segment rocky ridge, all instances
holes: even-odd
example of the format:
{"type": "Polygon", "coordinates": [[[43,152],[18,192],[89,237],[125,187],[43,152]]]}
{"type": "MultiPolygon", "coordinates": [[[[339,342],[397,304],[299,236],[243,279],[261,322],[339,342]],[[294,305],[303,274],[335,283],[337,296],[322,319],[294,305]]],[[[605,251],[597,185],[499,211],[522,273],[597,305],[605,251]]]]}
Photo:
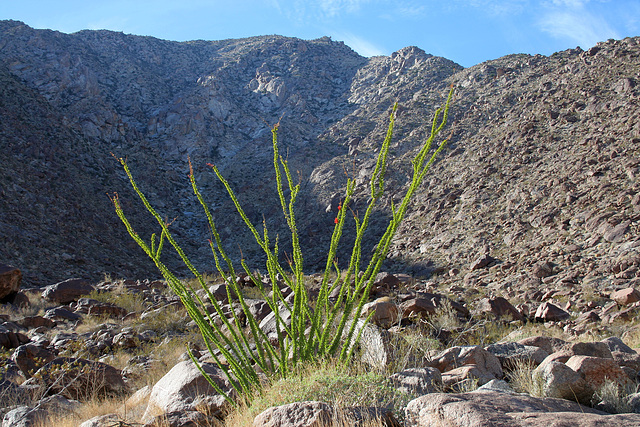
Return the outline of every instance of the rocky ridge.
{"type": "MultiPolygon", "coordinates": [[[[450,282],[485,283],[508,289],[515,283],[528,283],[536,264],[550,264],[554,277],[596,286],[614,286],[621,267],[634,278],[639,200],[637,193],[638,91],[638,38],[603,42],[586,52],[576,49],[549,56],[511,55],[466,69],[410,46],[387,57],[362,58],[345,46],[326,38],[310,41],[274,36],[212,42],[177,43],[104,31],[84,31],[72,34],[35,30],[13,20],[0,24],[0,73],[4,80],[2,142],[12,155],[2,164],[3,226],[6,238],[0,254],[6,263],[23,267],[26,282],[43,285],[62,277],[110,272],[125,277],[148,277],[154,271],[115,221],[106,193],[118,191],[145,236],[156,230],[143,217],[110,153],[127,157],[141,186],[167,218],[176,218],[174,229],[204,270],[212,268],[201,238],[207,227],[188,192],[186,157],[191,158],[204,193],[224,225],[220,230],[231,251],[259,262],[259,254],[205,163],[217,163],[236,189],[251,219],[282,232],[270,171],[270,126],[279,120],[282,148],[303,183],[298,214],[301,234],[309,245],[307,266],[319,265],[340,195],[347,174],[363,178],[371,168],[375,149],[384,135],[391,104],[400,103],[388,179],[388,203],[406,184],[408,159],[430,127],[430,115],[441,102],[449,84],[457,86],[447,158],[437,163],[395,242],[388,265],[421,274],[456,272],[450,282]],[[483,268],[465,276],[474,260],[488,254],[500,265],[487,274],[483,268]]],[[[372,222],[371,244],[384,225],[384,207],[372,222]]],[[[360,194],[365,198],[365,180],[360,179],[360,194]]]]}

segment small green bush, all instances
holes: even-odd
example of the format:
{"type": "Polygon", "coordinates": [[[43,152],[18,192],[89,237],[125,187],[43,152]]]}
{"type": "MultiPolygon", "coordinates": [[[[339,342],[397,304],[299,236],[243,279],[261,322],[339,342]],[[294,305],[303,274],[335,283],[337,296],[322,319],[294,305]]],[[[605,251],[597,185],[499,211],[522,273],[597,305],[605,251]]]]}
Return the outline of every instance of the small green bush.
{"type": "MultiPolygon", "coordinates": [[[[242,259],[241,264],[275,314],[277,340],[270,340],[254,318],[236,281],[236,268],[225,251],[213,217],[199,190],[191,167],[190,180],[194,194],[201,204],[208,221],[213,240],[208,241],[217,269],[227,284],[228,299],[239,301],[246,319],[246,325],[232,309],[231,319],[227,319],[221,305],[209,291],[205,280],[173,237],[168,224],[152,206],[138,187],[125,160],[119,159],[134,189],[147,210],[160,225],[160,237],[153,235],[148,243],[138,235],[127,218],[115,193],[112,198],[116,212],[132,237],[154,262],[171,288],[181,299],[189,315],[198,326],[207,348],[240,396],[246,397],[263,388],[260,372],[285,378],[301,363],[335,357],[342,362],[350,360],[361,330],[353,320],[360,317],[371,287],[389,250],[393,238],[406,213],[409,204],[431,165],[445,146],[445,140],[432,151],[432,144],[446,124],[453,91],[452,85],[444,107],[437,110],[434,116],[430,135],[412,161],[413,175],[405,195],[399,205],[391,205],[391,219],[368,264],[362,266],[362,241],[373,211],[384,192],[384,180],[397,105],[393,107],[387,134],[382,144],[370,182],[370,200],[362,219],[354,215],[356,234],[346,272],[340,272],[336,260],[336,254],[356,185],[352,178],[347,181],[345,194],[337,215],[318,297],[312,302],[306,288],[303,264],[294,208],[301,185],[294,183],[286,160],[279,155],[277,137],[279,123],[272,130],[276,187],[284,219],[289,227],[293,252],[287,268],[280,263],[278,238],[273,239],[264,223],[260,231],[248,218],[230,185],[215,165],[209,165],[227,191],[241,217],[266,256],[266,268],[272,286],[264,285],[242,259]],[[162,261],[161,254],[166,242],[173,248],[196,279],[196,287],[191,282],[179,279],[162,261]],[[284,298],[278,281],[282,279],[293,292],[293,300],[284,298]],[[201,298],[195,291],[197,285],[207,293],[207,299],[201,298]],[[211,304],[218,319],[214,320],[206,305],[211,304]],[[285,312],[290,313],[290,323],[285,321],[285,312]],[[328,299],[332,293],[337,294],[336,300],[328,299]],[[332,282],[330,278],[334,272],[338,278],[332,282]]],[[[232,404],[237,403],[209,378],[211,385],[232,404]]]]}

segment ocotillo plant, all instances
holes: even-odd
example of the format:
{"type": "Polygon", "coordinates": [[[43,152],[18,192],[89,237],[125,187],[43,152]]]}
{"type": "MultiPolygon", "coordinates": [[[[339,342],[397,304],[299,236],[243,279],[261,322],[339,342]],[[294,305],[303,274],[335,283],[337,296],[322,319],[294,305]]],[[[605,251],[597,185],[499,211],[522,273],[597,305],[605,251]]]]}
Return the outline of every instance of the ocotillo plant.
{"type": "MultiPolygon", "coordinates": [[[[287,376],[298,363],[332,357],[344,362],[350,360],[364,324],[358,322],[372,286],[390,247],[393,238],[404,217],[410,202],[428,170],[445,146],[445,139],[432,151],[433,142],[446,124],[453,91],[452,86],[444,106],[435,111],[430,134],[412,161],[413,175],[407,191],[399,205],[392,205],[389,223],[361,275],[363,237],[374,209],[384,192],[384,180],[397,105],[392,108],[388,130],[377,158],[377,163],[370,180],[370,200],[362,218],[354,216],[356,233],[347,270],[341,273],[335,260],[355,187],[355,180],[348,179],[343,200],[337,214],[327,256],[326,264],[318,296],[312,302],[304,283],[303,256],[300,245],[294,209],[300,186],[294,183],[287,161],[280,156],[278,150],[278,124],[272,128],[273,160],[277,191],[283,215],[291,233],[292,255],[286,268],[280,263],[278,239],[271,239],[265,223],[260,231],[247,217],[230,185],[215,165],[209,165],[227,191],[238,212],[266,256],[266,267],[271,285],[269,290],[242,259],[241,267],[259,289],[275,316],[277,342],[268,338],[251,312],[236,281],[236,267],[225,251],[213,217],[199,190],[190,163],[190,180],[194,194],[201,204],[213,237],[209,244],[217,270],[226,281],[228,301],[238,300],[246,318],[246,328],[233,309],[228,319],[220,304],[210,292],[202,275],[194,266],[172,235],[168,224],[152,206],[138,187],[125,160],[119,159],[135,191],[148,211],[158,223],[161,230],[159,239],[154,233],[148,243],[136,233],[123,211],[117,195],[111,196],[116,212],[133,238],[154,262],[171,288],[181,299],[189,315],[198,326],[206,347],[239,396],[246,397],[262,387],[259,372],[287,376]],[[187,281],[177,277],[160,259],[165,240],[175,250],[207,296],[204,300],[187,281]],[[280,278],[292,289],[293,298],[285,299],[278,284],[280,278]],[[217,323],[206,308],[207,303],[212,305],[217,315],[217,323]],[[330,283],[331,271],[337,271],[337,279],[330,283]]],[[[213,387],[231,403],[236,401],[201,369],[213,387]]],[[[199,366],[197,359],[192,356],[193,361],[199,366]]]]}

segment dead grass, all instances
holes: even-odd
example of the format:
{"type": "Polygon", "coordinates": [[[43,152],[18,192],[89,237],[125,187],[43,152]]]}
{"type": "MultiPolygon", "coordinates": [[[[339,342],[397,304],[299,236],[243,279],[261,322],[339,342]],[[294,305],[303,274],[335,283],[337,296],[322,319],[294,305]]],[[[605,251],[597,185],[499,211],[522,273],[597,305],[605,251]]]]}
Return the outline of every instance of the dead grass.
{"type": "MultiPolygon", "coordinates": [[[[252,397],[250,404],[245,404],[228,415],[225,426],[244,427],[253,426],[253,419],[267,408],[302,401],[322,401],[337,409],[336,422],[340,425],[354,425],[344,416],[341,420],[340,410],[352,407],[383,407],[392,408],[397,416],[402,417],[403,409],[409,401],[416,397],[398,391],[391,385],[383,375],[368,371],[366,367],[358,365],[347,367],[340,365],[333,361],[300,367],[297,373],[285,379],[277,380],[265,388],[263,394],[252,397]]],[[[367,421],[364,426],[379,426],[384,425],[381,420],[374,420],[367,421]]]]}
{"type": "Polygon", "coordinates": [[[535,369],[531,362],[519,360],[514,363],[513,369],[506,374],[506,378],[513,390],[519,393],[526,393],[532,396],[539,397],[546,397],[544,389],[545,381],[540,375],[533,374],[535,369]]]}

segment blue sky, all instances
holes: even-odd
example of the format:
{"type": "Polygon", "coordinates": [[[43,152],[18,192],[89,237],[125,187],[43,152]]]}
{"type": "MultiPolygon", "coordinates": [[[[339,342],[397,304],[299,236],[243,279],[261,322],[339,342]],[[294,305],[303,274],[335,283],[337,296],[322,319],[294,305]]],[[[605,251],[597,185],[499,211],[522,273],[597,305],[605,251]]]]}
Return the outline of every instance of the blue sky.
{"type": "Polygon", "coordinates": [[[0,0],[0,19],[20,20],[35,28],[48,28],[69,33],[85,29],[106,29],[179,41],[199,39],[214,40],[272,34],[314,39],[325,35],[344,42],[363,56],[388,55],[405,46],[417,46],[429,53],[450,59],[466,67],[511,53],[549,54],[578,46],[587,49],[599,41],[640,35],[640,0],[310,0],[115,0],[111,1],[63,0],[0,0]]]}

